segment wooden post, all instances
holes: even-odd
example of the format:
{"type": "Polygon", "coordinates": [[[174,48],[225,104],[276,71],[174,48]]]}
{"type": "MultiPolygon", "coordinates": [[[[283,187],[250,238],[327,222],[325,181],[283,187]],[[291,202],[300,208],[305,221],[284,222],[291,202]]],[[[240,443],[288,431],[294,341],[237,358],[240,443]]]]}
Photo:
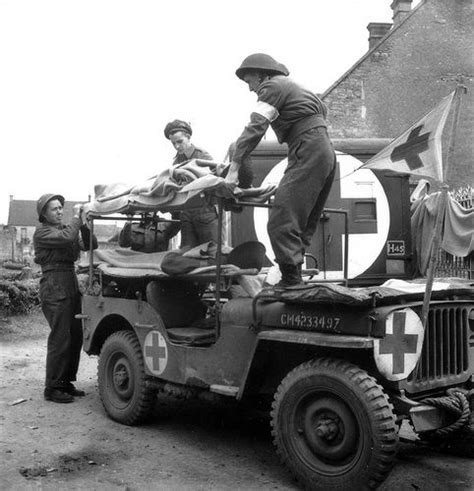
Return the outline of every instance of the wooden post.
{"type": "Polygon", "coordinates": [[[15,263],[16,257],[16,227],[12,227],[11,230],[12,248],[12,255],[11,259],[12,263],[15,263]]]}
{"type": "Polygon", "coordinates": [[[449,197],[448,193],[449,187],[444,181],[446,178],[448,169],[454,153],[455,139],[457,128],[459,122],[461,95],[466,92],[466,87],[460,84],[456,88],[454,99],[454,110],[449,139],[449,143],[446,161],[443,167],[443,183],[441,190],[440,201],[437,212],[433,237],[433,243],[431,251],[427,274],[427,278],[422,310],[422,321],[425,331],[427,325],[430,303],[435,272],[437,264],[441,242],[442,229],[444,216],[449,197]]]}
{"type": "Polygon", "coordinates": [[[427,274],[427,278],[423,302],[422,315],[422,321],[424,329],[426,329],[427,323],[431,296],[434,279],[434,276],[437,264],[440,247],[443,221],[448,198],[448,185],[443,184],[438,207],[434,231],[433,234],[433,240],[427,274]]]}

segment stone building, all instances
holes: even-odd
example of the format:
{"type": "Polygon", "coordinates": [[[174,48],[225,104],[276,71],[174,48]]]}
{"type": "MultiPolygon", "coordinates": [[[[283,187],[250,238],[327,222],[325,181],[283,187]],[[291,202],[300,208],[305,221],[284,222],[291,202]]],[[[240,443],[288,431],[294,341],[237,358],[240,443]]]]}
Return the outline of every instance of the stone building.
{"type": "MultiPolygon", "coordinates": [[[[445,179],[452,188],[473,184],[474,150],[473,137],[474,115],[473,81],[474,77],[474,13],[471,0],[423,0],[412,10],[412,0],[393,0],[391,7],[393,11],[393,24],[372,22],[368,25],[369,35],[368,51],[345,73],[321,95],[328,107],[331,137],[336,140],[359,139],[394,139],[432,109],[460,83],[467,87],[467,93],[463,96],[453,153],[445,179]]],[[[453,111],[452,110],[443,135],[443,161],[446,162],[453,111]]]]}

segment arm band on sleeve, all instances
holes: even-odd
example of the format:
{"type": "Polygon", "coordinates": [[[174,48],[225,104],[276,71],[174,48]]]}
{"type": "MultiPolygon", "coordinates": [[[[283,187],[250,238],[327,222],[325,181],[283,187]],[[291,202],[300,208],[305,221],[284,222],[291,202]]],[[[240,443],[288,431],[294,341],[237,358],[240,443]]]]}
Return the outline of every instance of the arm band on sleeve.
{"type": "Polygon", "coordinates": [[[255,108],[253,112],[258,114],[267,119],[270,123],[274,121],[278,118],[279,114],[278,110],[273,106],[267,103],[262,101],[258,101],[255,108]]]}

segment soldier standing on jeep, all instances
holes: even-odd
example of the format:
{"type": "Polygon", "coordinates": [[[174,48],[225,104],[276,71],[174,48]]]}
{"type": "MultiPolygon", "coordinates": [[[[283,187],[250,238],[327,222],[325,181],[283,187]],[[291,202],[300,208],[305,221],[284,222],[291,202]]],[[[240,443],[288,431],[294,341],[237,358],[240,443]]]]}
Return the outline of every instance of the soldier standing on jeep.
{"type": "Polygon", "coordinates": [[[258,99],[255,109],[251,114],[250,121],[238,139],[226,181],[232,184],[238,183],[238,172],[243,160],[250,154],[263,137],[270,124],[275,132],[280,143],[284,142],[288,143],[288,164],[275,196],[268,223],[268,231],[273,250],[282,275],[279,287],[295,286],[302,282],[301,271],[305,252],[314,234],[334,179],[336,167],[335,154],[327,133],[326,114],[326,107],[316,95],[297,84],[288,78],[289,72],[285,66],[266,54],[258,53],[247,57],[236,71],[236,75],[248,84],[249,90],[257,93],[258,99]]]}

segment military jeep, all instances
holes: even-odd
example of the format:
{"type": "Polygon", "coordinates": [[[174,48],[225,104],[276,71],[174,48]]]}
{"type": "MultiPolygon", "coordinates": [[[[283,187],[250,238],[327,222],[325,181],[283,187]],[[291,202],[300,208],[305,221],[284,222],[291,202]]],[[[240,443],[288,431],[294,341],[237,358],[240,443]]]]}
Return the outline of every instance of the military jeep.
{"type": "MultiPolygon", "coordinates": [[[[314,489],[376,488],[392,469],[397,449],[399,428],[403,420],[408,420],[417,434],[426,439],[454,438],[468,431],[473,384],[474,346],[474,289],[468,283],[448,282],[433,291],[426,329],[421,320],[424,284],[415,282],[420,288],[403,291],[388,286],[348,287],[344,280],[328,282],[312,279],[313,271],[304,271],[305,286],[297,289],[282,290],[269,286],[252,295],[229,293],[241,278],[258,278],[266,271],[237,264],[227,269],[218,243],[215,266],[172,276],[153,269],[124,268],[96,263],[91,254],[87,291],[83,295],[81,319],[83,323],[84,349],[89,355],[99,355],[98,370],[99,393],[107,415],[124,425],[141,424],[153,414],[157,396],[168,393],[208,399],[212,397],[238,401],[268,401],[273,441],[280,458],[302,485],[314,489]]],[[[219,199],[219,219],[222,227],[223,202],[219,199]]],[[[89,213],[91,227],[101,216],[89,213]]],[[[135,205],[131,212],[142,212],[135,205]]]]}

